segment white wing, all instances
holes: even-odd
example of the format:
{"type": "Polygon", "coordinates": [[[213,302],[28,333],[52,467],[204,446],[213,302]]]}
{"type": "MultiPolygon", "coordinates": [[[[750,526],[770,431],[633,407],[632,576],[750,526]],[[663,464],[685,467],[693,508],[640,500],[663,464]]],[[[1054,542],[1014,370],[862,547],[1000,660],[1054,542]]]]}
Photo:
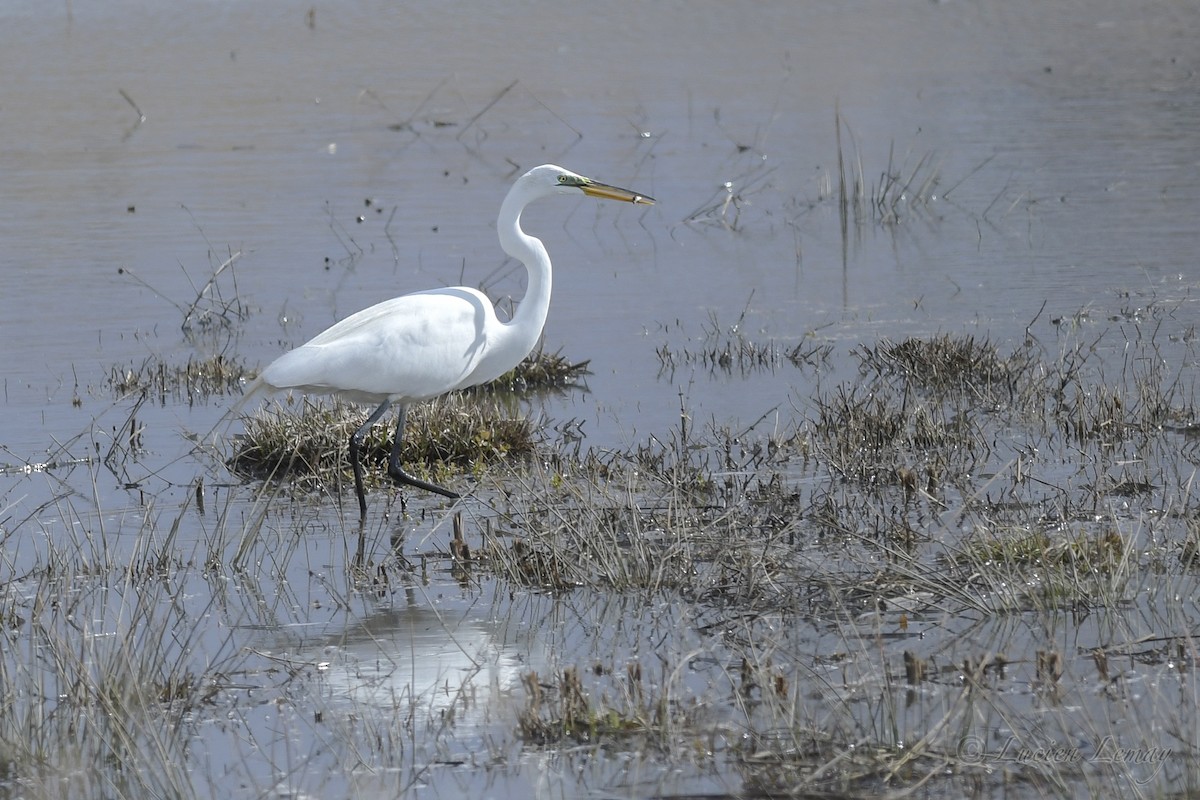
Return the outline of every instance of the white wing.
{"type": "Polygon", "coordinates": [[[275,389],[291,388],[309,392],[338,392],[352,399],[365,402],[418,401],[495,377],[490,374],[474,380],[496,340],[503,338],[503,324],[497,319],[491,303],[482,293],[464,286],[413,293],[374,305],[342,320],[303,345],[281,356],[261,372],[261,380],[275,389]]]}

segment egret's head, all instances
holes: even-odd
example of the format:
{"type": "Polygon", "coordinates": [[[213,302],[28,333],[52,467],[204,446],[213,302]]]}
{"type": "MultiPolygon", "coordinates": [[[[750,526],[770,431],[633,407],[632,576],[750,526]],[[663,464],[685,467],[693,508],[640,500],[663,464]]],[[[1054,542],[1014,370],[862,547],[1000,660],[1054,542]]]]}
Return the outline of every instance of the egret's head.
{"type": "Polygon", "coordinates": [[[554,165],[543,165],[530,170],[522,179],[528,179],[543,187],[548,193],[563,194],[575,194],[581,192],[587,196],[640,204],[651,204],[655,202],[653,198],[625,189],[601,183],[554,165]]]}

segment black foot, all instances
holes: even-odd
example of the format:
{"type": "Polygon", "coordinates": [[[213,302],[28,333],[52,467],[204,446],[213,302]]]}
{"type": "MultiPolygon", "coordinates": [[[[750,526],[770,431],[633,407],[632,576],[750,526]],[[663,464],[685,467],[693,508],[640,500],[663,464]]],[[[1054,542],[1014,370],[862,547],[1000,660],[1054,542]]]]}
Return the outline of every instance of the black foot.
{"type": "Polygon", "coordinates": [[[451,499],[459,499],[461,495],[439,486],[416,478],[408,474],[401,468],[395,465],[390,465],[388,472],[389,476],[399,485],[405,485],[438,494],[451,499]]]}

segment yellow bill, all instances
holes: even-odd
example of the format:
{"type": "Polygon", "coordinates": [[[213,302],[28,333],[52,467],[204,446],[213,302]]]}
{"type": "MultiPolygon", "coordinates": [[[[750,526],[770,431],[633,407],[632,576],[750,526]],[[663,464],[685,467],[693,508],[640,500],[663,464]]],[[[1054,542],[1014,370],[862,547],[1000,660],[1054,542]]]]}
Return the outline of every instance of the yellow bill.
{"type": "Polygon", "coordinates": [[[654,198],[650,197],[625,189],[601,183],[589,179],[578,187],[589,196],[638,204],[655,204],[654,198]]]}

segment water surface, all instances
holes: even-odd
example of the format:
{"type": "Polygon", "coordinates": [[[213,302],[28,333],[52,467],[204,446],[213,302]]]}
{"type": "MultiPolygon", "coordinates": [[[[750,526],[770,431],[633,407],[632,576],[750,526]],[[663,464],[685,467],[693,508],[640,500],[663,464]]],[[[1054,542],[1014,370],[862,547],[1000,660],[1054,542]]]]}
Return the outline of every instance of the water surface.
{"type": "MultiPolygon", "coordinates": [[[[699,426],[791,425],[804,415],[819,380],[830,386],[854,368],[848,354],[858,342],[965,331],[1009,347],[1032,335],[1053,352],[1063,319],[1096,326],[1099,352],[1118,355],[1126,340],[1103,331],[1138,322],[1158,303],[1165,342],[1183,342],[1197,321],[1193,290],[1200,278],[1200,84],[1196,54],[1200,12],[1191,4],[1139,3],[616,3],[600,15],[587,3],[439,4],[164,2],[123,0],[105,4],[16,2],[0,8],[0,299],[2,384],[0,526],[22,537],[21,559],[38,557],[30,528],[51,540],[94,523],[107,531],[112,552],[126,558],[121,531],[144,512],[148,496],[161,507],[185,502],[193,481],[213,468],[192,460],[186,432],[207,430],[232,400],[219,397],[146,404],[138,410],[145,450],[120,474],[95,466],[27,473],[23,466],[97,456],[121,436],[135,398],[116,398],[106,384],[114,368],[224,353],[257,367],[359,308],[410,290],[461,283],[519,299],[524,271],[499,252],[493,222],[506,188],[523,170],[548,161],[658,198],[650,209],[580,201],[543,202],[525,213],[525,228],[545,240],[557,271],[545,347],[592,364],[587,389],[533,405],[552,420],[582,419],[586,448],[621,448],[668,435],[683,408],[699,426]],[[783,361],[749,379],[682,359],[665,369],[657,349],[683,354],[736,335],[783,349],[804,342],[834,347],[822,370],[798,369],[783,361]],[[180,328],[203,283],[230,257],[235,261],[202,308],[238,299],[246,316],[187,336],[180,328]],[[839,213],[839,146],[851,181],[860,169],[868,199],[892,173],[905,183],[884,205],[839,213]]],[[[252,641],[280,658],[329,656],[328,692],[365,703],[397,673],[412,679],[418,656],[430,654],[431,676],[473,669],[502,696],[521,667],[535,666],[564,639],[519,642],[469,595],[429,650],[396,658],[365,679],[355,660],[412,646],[402,629],[439,606],[434,593],[378,610],[358,599],[315,638],[295,633],[313,599],[300,599],[279,620],[280,638],[252,641]],[[387,633],[360,637],[382,615],[387,633]]],[[[337,606],[338,591],[311,576],[344,568],[336,510],[324,509],[331,535],[281,576],[337,606]]],[[[186,536],[199,554],[217,529],[199,522],[186,536]]],[[[417,523],[419,547],[447,532],[442,521],[417,523]]],[[[1187,349],[1165,346],[1160,355],[1189,369],[1187,349]]]]}

